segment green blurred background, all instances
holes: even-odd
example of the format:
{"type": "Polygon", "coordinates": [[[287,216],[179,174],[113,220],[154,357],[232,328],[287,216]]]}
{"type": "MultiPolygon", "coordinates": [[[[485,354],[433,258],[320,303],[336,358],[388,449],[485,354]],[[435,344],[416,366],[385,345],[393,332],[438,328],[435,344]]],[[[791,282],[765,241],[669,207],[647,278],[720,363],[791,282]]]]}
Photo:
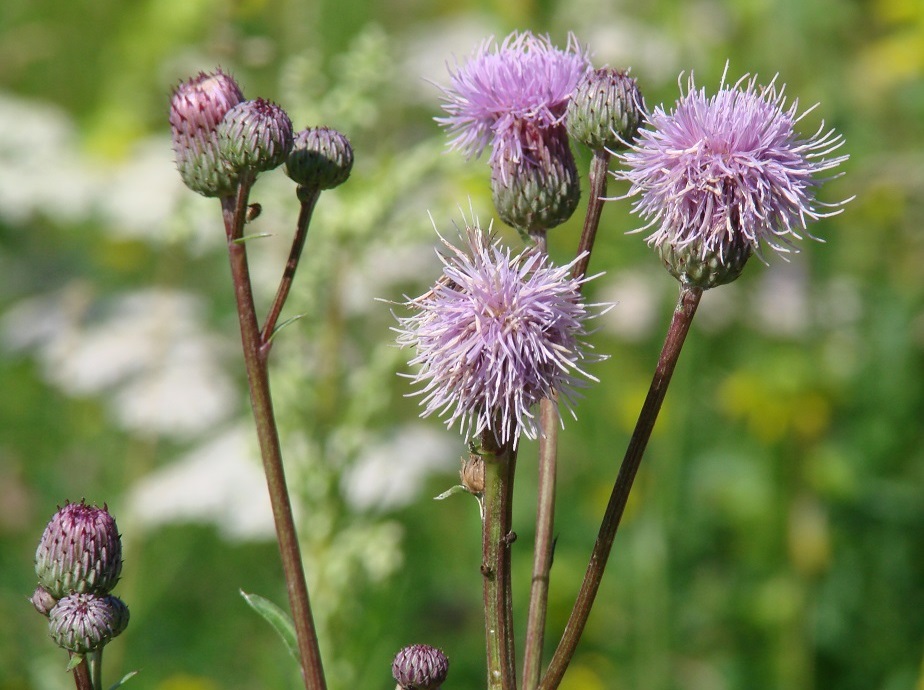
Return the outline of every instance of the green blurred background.
{"type": "MultiPolygon", "coordinates": [[[[731,79],[747,72],[779,77],[802,105],[822,104],[800,124],[809,135],[824,121],[844,134],[850,160],[820,196],[830,202],[856,195],[843,214],[812,227],[826,243],[806,243],[790,263],[753,261],[739,282],[705,295],[631,500],[595,610],[564,686],[572,690],[923,690],[924,634],[924,9],[920,0],[675,0],[647,3],[570,0],[460,1],[146,0],[5,0],[0,7],[0,668],[1,690],[68,688],[65,659],[26,600],[34,586],[32,555],[46,521],[64,499],[108,502],[125,537],[125,569],[117,591],[132,609],[131,626],[105,651],[108,683],[137,668],[136,690],[299,688],[295,667],[273,632],[243,604],[238,589],[285,601],[246,404],[217,203],[184,190],[172,166],[166,115],[170,88],[182,78],[219,65],[235,74],[247,95],[272,98],[288,109],[297,127],[327,123],[351,137],[358,162],[348,185],[322,196],[289,314],[308,313],[278,340],[273,381],[331,688],[391,688],[390,660],[411,641],[442,646],[452,659],[449,688],[483,687],[478,520],[474,500],[459,496],[437,503],[430,499],[454,483],[463,440],[433,420],[419,421],[402,372],[408,355],[391,345],[389,301],[419,293],[438,273],[428,211],[442,234],[473,212],[486,224],[492,216],[487,165],[444,152],[444,137],[434,122],[447,61],[465,58],[485,36],[523,29],[549,33],[562,46],[569,30],[592,49],[596,65],[631,66],[649,105],[674,101],[681,71],[713,91],[728,60],[731,79]]],[[[595,300],[619,302],[600,322],[594,345],[610,356],[564,433],[548,632],[551,651],[573,601],[623,449],[648,384],[675,295],[675,286],[637,235],[625,201],[608,204],[591,271],[606,271],[590,288],[595,300]]],[[[278,171],[260,181],[253,196],[265,209],[253,230],[276,235],[253,248],[258,297],[268,302],[284,256],[297,201],[278,171]]],[[[531,557],[535,446],[521,451],[515,512],[515,604],[522,623],[531,557]]],[[[553,256],[568,262],[578,240],[580,213],[550,236],[553,256]]]]}

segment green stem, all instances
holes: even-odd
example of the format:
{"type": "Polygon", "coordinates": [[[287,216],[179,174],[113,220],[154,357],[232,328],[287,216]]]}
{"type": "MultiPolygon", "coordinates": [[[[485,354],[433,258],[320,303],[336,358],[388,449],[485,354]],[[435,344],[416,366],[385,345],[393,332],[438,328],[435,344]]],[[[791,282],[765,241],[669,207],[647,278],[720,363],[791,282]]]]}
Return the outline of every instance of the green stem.
{"type": "Polygon", "coordinates": [[[586,623],[601,581],[605,566],[637,471],[658,415],[685,339],[702,295],[702,288],[682,286],[676,308],[659,358],[648,394],[642,408],[616,479],[578,596],[557,649],[539,686],[540,690],[555,690],[559,685],[566,669],[572,658],[586,623]]]}
{"type": "Polygon", "coordinates": [[[550,569],[552,564],[554,511],[556,488],[557,456],[557,443],[559,420],[556,399],[544,398],[540,403],[540,423],[542,433],[539,440],[539,457],[537,511],[533,571],[531,585],[523,666],[523,690],[534,690],[539,684],[547,609],[550,569]]]}
{"type": "Polygon", "coordinates": [[[321,190],[314,188],[299,187],[299,197],[301,204],[296,230],[289,256],[273,303],[270,308],[261,333],[261,339],[267,349],[271,347],[272,337],[280,314],[290,291],[307,236],[308,227],[321,190]]]}
{"type": "Polygon", "coordinates": [[[278,433],[271,399],[268,369],[269,350],[261,335],[257,320],[249,272],[246,243],[241,241],[251,180],[241,180],[236,197],[225,197],[221,201],[228,242],[229,258],[241,330],[243,352],[256,428],[272,507],[290,606],[296,631],[304,681],[306,690],[326,690],[317,636],[312,615],[303,566],[284,470],[278,433]]]}
{"type": "Polygon", "coordinates": [[[86,656],[86,661],[89,665],[91,679],[93,683],[94,690],[102,690],[102,653],[104,648],[102,647],[90,653],[86,656]]]}
{"type": "Polygon", "coordinates": [[[575,264],[572,272],[573,278],[582,279],[586,273],[600,220],[605,197],[607,192],[607,182],[610,154],[604,149],[594,151],[589,173],[590,193],[582,234],[577,251],[578,259],[575,264]],[[583,257],[579,256],[586,251],[583,257]]]}
{"type": "Polygon", "coordinates": [[[74,667],[72,672],[77,690],[94,690],[89,671],[89,667],[86,658],[74,667]]]}
{"type": "Polygon", "coordinates": [[[484,461],[485,485],[483,495],[483,534],[482,565],[487,663],[488,690],[516,690],[515,650],[513,629],[510,566],[510,547],[516,535],[511,531],[513,479],[517,452],[509,445],[498,447],[492,429],[482,433],[480,453],[484,461]]]}

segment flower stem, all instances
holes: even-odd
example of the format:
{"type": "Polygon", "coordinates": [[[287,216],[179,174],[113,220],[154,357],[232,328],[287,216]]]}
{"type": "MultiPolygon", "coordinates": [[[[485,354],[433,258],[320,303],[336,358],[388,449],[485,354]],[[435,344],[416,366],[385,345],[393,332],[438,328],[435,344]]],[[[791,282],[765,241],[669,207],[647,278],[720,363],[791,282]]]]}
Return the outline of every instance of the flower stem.
{"type": "Polygon", "coordinates": [[[483,495],[483,538],[482,565],[487,661],[488,690],[516,690],[515,646],[513,629],[510,566],[510,547],[516,536],[511,530],[513,479],[517,452],[509,445],[498,447],[493,431],[489,429],[482,433],[480,453],[484,461],[485,485],[483,495]]]}
{"type": "Polygon", "coordinates": [[[85,657],[78,665],[74,667],[72,672],[77,690],[94,690],[89,671],[89,666],[85,657]]]}
{"type": "Polygon", "coordinates": [[[102,654],[104,647],[100,648],[87,654],[85,663],[89,664],[90,674],[94,690],[102,690],[102,654]]]}
{"type": "Polygon", "coordinates": [[[221,200],[228,243],[229,258],[240,323],[244,358],[256,428],[270,496],[290,606],[295,627],[306,690],[325,690],[326,686],[291,505],[286,483],[279,439],[271,398],[268,369],[269,345],[261,336],[256,314],[249,272],[245,241],[241,242],[249,192],[252,181],[244,179],[240,183],[236,197],[226,197],[221,200]]]}
{"type": "Polygon", "coordinates": [[[577,252],[578,259],[573,269],[572,276],[580,281],[586,274],[598,227],[607,190],[607,180],[610,155],[605,149],[599,149],[594,151],[589,173],[590,193],[583,229],[577,252]],[[585,252],[584,257],[580,255],[585,252]]]}
{"type": "Polygon", "coordinates": [[[557,443],[559,420],[556,399],[545,398],[540,401],[540,422],[542,433],[539,440],[539,457],[537,511],[533,571],[531,585],[523,666],[523,690],[532,690],[537,688],[540,676],[547,607],[550,569],[552,563],[554,514],[556,487],[557,459],[557,443]]]}
{"type": "Polygon", "coordinates": [[[299,187],[299,196],[301,205],[291,249],[275,298],[264,323],[261,335],[261,339],[265,347],[269,348],[278,319],[289,293],[305,243],[309,224],[321,191],[320,189],[299,187]]]}
{"type": "Polygon", "coordinates": [[[659,412],[685,339],[702,295],[702,288],[682,286],[676,308],[659,358],[648,394],[641,410],[612,491],[582,584],[564,632],[547,670],[539,686],[540,690],[553,690],[558,687],[580,639],[600,584],[610,551],[636,474],[659,412]]]}

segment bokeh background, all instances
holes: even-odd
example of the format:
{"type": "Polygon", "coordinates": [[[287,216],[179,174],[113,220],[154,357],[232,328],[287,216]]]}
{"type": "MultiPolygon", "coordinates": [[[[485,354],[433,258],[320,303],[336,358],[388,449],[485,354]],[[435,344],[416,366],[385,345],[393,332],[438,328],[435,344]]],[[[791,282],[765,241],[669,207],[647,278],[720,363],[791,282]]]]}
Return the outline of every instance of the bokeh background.
{"type": "MultiPolygon", "coordinates": [[[[850,160],[820,196],[830,202],[857,195],[840,216],[813,226],[825,243],[808,242],[791,261],[752,262],[739,282],[705,295],[631,500],[594,613],[563,687],[573,690],[923,690],[924,629],[924,7],[919,0],[673,0],[646,3],[594,0],[393,0],[136,0],[4,0],[0,13],[0,689],[55,690],[69,686],[64,657],[29,604],[35,544],[55,507],[66,499],[108,503],[125,537],[125,576],[116,591],[131,607],[131,625],[105,652],[108,683],[137,668],[136,690],[226,690],[299,687],[294,664],[271,629],[244,605],[239,589],[286,601],[246,401],[218,205],[184,189],[172,165],[166,116],[170,88],[182,78],[220,65],[238,78],[248,96],[274,98],[300,127],[325,123],[348,134],[357,153],[350,183],[322,196],[288,315],[308,314],[280,336],[274,356],[273,381],[331,688],[391,688],[390,658],[405,643],[424,642],[443,647],[451,658],[450,688],[483,687],[478,508],[469,496],[431,500],[455,482],[463,440],[434,420],[422,420],[402,378],[408,355],[392,345],[390,301],[419,293],[438,273],[432,224],[449,237],[464,215],[492,219],[487,163],[445,153],[445,138],[434,123],[447,61],[464,58],[486,37],[520,29],[547,32],[562,46],[569,30],[593,50],[595,65],[631,66],[650,105],[675,100],[681,71],[713,91],[724,72],[779,77],[802,105],[822,104],[800,123],[809,135],[824,121],[844,134],[850,160]]],[[[561,480],[548,631],[551,650],[573,601],[620,458],[651,375],[677,289],[637,234],[625,201],[608,204],[591,270],[605,272],[589,289],[595,301],[619,302],[601,321],[593,343],[610,357],[561,438],[561,480]]],[[[297,209],[292,187],[279,171],[263,177],[253,195],[265,209],[253,229],[274,236],[251,245],[259,302],[271,299],[297,209]]],[[[531,557],[535,446],[521,450],[515,511],[515,603],[522,623],[531,557]]],[[[550,236],[554,258],[568,262],[577,243],[582,211],[550,236]]]]}

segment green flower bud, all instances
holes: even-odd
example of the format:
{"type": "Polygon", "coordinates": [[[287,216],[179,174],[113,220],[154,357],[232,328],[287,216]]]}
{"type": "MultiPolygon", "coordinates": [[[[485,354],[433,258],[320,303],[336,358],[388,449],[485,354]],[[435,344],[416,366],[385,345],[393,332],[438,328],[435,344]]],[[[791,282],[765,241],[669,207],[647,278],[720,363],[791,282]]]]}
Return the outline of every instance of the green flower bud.
{"type": "Polygon", "coordinates": [[[701,240],[681,246],[676,246],[668,242],[660,243],[656,248],[663,263],[670,273],[685,286],[707,289],[730,283],[738,278],[753,252],[751,244],[739,233],[734,233],[731,239],[718,243],[714,249],[705,249],[701,240]]]}
{"type": "Polygon", "coordinates": [[[542,128],[529,121],[521,120],[514,123],[515,133],[522,143],[522,156],[516,154],[514,147],[503,147],[503,154],[492,159],[491,187],[493,201],[501,219],[525,235],[548,230],[568,220],[576,210],[580,197],[579,176],[564,127],[560,126],[542,128]]]}
{"type": "Polygon", "coordinates": [[[232,170],[239,172],[247,171],[256,173],[276,168],[284,162],[292,148],[293,140],[292,124],[286,112],[280,106],[261,98],[240,103],[229,111],[218,126],[217,133],[219,149],[222,157],[232,170]]]}
{"type": "Polygon", "coordinates": [[[349,178],[354,161],[353,150],[347,137],[336,130],[324,127],[306,129],[297,133],[293,147],[286,162],[286,174],[298,184],[309,189],[324,190],[334,188],[345,182],[349,178]]]}
{"type": "Polygon", "coordinates": [[[635,79],[630,77],[627,72],[605,67],[588,73],[577,86],[570,99],[566,116],[566,124],[569,135],[594,150],[607,149],[613,150],[622,149],[635,138],[643,118],[643,100],[635,79]]]}
{"type": "Polygon", "coordinates": [[[37,549],[35,559],[35,568],[39,583],[50,596],[59,599],[73,592],[109,593],[118,581],[122,565],[122,554],[120,537],[116,523],[105,506],[100,508],[82,503],[68,503],[54,515],[46,527],[37,549]]]}
{"type": "Polygon", "coordinates": [[[441,650],[422,644],[415,644],[404,648],[396,655],[392,667],[393,676],[402,690],[438,690],[448,675],[449,662],[447,657],[441,650]]]}
{"type": "Polygon", "coordinates": [[[124,631],[129,621],[129,611],[126,605],[118,598],[112,595],[102,596],[87,593],[68,595],[60,600],[49,612],[49,629],[51,637],[60,648],[79,654],[86,654],[99,649],[124,631]]]}
{"type": "Polygon", "coordinates": [[[229,110],[243,100],[243,95],[239,87],[232,77],[218,70],[213,74],[202,73],[179,85],[173,92],[169,119],[177,167],[185,184],[194,191],[208,197],[226,196],[233,193],[237,182],[237,175],[226,166],[219,153],[216,131],[218,125],[229,110]]]}

